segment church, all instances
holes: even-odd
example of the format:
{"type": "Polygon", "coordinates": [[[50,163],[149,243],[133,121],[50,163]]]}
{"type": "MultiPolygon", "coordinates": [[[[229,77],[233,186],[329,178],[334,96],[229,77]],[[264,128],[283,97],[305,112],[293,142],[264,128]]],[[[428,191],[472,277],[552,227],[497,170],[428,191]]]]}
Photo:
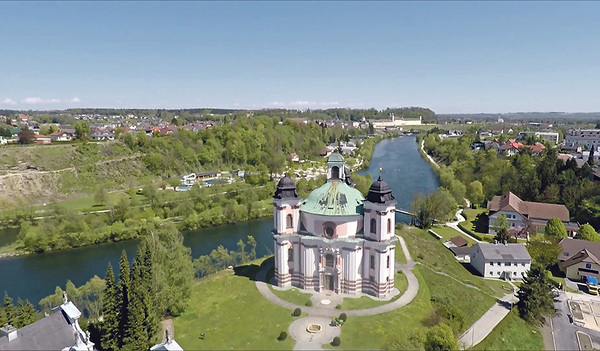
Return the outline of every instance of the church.
{"type": "Polygon", "coordinates": [[[283,288],[294,286],[303,289],[324,292],[331,292],[356,295],[362,293],[382,298],[390,295],[394,288],[395,260],[395,209],[396,201],[388,184],[379,177],[371,186],[365,200],[361,192],[354,188],[349,169],[345,166],[343,157],[338,153],[332,153],[327,162],[327,182],[312,192],[304,199],[299,197],[293,180],[286,176],[279,181],[274,197],[274,227],[275,275],[276,285],[283,288]]]}

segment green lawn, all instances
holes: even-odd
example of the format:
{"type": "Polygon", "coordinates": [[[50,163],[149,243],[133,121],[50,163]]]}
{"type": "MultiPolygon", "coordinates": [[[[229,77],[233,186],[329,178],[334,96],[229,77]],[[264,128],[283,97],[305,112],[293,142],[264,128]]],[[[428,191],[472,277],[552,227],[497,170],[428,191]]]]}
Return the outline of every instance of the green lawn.
{"type": "Polygon", "coordinates": [[[390,312],[378,315],[361,317],[348,317],[347,321],[341,328],[341,349],[361,349],[365,350],[382,349],[386,348],[393,339],[397,333],[425,333],[427,328],[423,322],[431,312],[432,308],[429,291],[426,283],[420,273],[422,267],[415,267],[413,271],[419,281],[421,287],[415,298],[411,303],[404,307],[390,312]]]}
{"type": "Polygon", "coordinates": [[[458,236],[462,237],[467,240],[469,246],[471,246],[476,243],[475,241],[459,232],[452,228],[444,226],[435,226],[431,229],[436,233],[443,237],[440,241],[444,242],[449,240],[453,238],[454,237],[458,236]]]}
{"type": "Polygon", "coordinates": [[[466,223],[461,221],[461,224],[469,231],[474,232],[479,235],[487,235],[487,228],[488,224],[487,209],[483,208],[473,209],[468,208],[463,211],[463,215],[466,219],[466,223]]]}
{"type": "Polygon", "coordinates": [[[344,298],[342,305],[342,310],[350,310],[370,308],[382,305],[387,304],[399,298],[407,289],[408,283],[406,276],[402,273],[395,273],[395,285],[400,293],[392,298],[390,301],[378,301],[366,296],[364,296],[357,298],[344,298]]]}
{"type": "Polygon", "coordinates": [[[403,264],[407,264],[406,259],[404,255],[404,253],[400,244],[398,243],[396,243],[395,248],[395,258],[396,262],[403,264]]]}
{"type": "MultiPolygon", "coordinates": [[[[103,205],[98,204],[94,199],[94,196],[82,197],[70,199],[58,202],[57,203],[65,207],[66,209],[76,211],[94,211],[103,210],[107,209],[111,205],[115,204],[123,197],[129,196],[124,193],[120,192],[107,193],[107,202],[103,205]]],[[[48,210],[49,203],[47,206],[36,206],[36,210],[44,209],[48,210]]]]}
{"type": "Polygon", "coordinates": [[[273,293],[282,299],[296,304],[301,306],[305,306],[305,305],[311,298],[312,294],[303,292],[296,288],[291,288],[287,290],[280,290],[272,288],[270,284],[269,287],[273,293]]]}
{"type": "Polygon", "coordinates": [[[183,349],[190,350],[207,349],[211,350],[222,349],[246,349],[257,350],[292,349],[294,344],[293,339],[289,337],[284,341],[278,341],[277,337],[281,331],[287,331],[294,318],[291,315],[291,311],[273,304],[262,297],[256,288],[253,278],[263,260],[253,262],[241,275],[236,275],[230,270],[225,270],[211,276],[199,280],[193,288],[190,305],[181,316],[174,318],[174,326],[176,339],[183,349]],[[200,333],[205,333],[205,339],[199,339],[200,333]]]}
{"type": "Polygon", "coordinates": [[[472,348],[472,350],[543,350],[544,348],[542,337],[537,328],[527,323],[519,317],[515,308],[513,311],[508,314],[482,342],[472,348]]]}

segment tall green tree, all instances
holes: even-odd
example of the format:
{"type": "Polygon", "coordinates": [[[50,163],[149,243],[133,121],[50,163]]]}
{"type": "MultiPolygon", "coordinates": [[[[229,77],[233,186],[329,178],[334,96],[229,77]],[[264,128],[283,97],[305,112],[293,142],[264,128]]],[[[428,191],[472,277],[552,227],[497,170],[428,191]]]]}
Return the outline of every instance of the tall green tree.
{"type": "Polygon", "coordinates": [[[550,240],[558,241],[561,239],[568,237],[568,235],[565,227],[561,220],[555,217],[549,219],[545,227],[545,236],[550,240]]]}
{"type": "Polygon", "coordinates": [[[154,270],[154,261],[152,249],[142,241],[143,252],[142,267],[141,271],[142,279],[142,283],[146,292],[143,296],[142,304],[144,313],[144,327],[148,336],[148,340],[151,341],[158,330],[159,324],[159,320],[156,309],[156,280],[154,270]]]}
{"type": "Polygon", "coordinates": [[[143,271],[143,245],[140,245],[131,270],[129,299],[128,310],[127,312],[129,317],[128,329],[125,333],[124,344],[124,349],[129,350],[139,350],[146,349],[150,346],[148,343],[148,335],[144,323],[145,316],[143,303],[147,300],[145,296],[148,292],[143,280],[144,276],[143,271]]]}
{"type": "Polygon", "coordinates": [[[245,249],[245,243],[240,239],[237,244],[238,250],[238,255],[239,263],[243,264],[247,262],[247,255],[245,249]]]}
{"type": "Polygon", "coordinates": [[[14,326],[17,328],[21,328],[30,324],[36,321],[36,314],[34,306],[27,300],[23,300],[19,299],[17,305],[17,321],[14,326]]]}
{"type": "Polygon", "coordinates": [[[509,238],[508,227],[509,229],[509,223],[507,219],[506,215],[502,214],[496,218],[493,225],[493,230],[495,231],[496,235],[494,239],[496,241],[499,243],[507,243],[509,238]]]}
{"type": "Polygon", "coordinates": [[[528,252],[532,258],[533,262],[532,264],[540,266],[544,271],[549,269],[558,263],[558,256],[562,251],[561,247],[555,241],[551,241],[543,240],[542,238],[536,237],[528,242],[526,247],[527,247],[528,252]]]}
{"type": "Polygon", "coordinates": [[[446,188],[440,188],[435,192],[427,196],[420,194],[416,197],[411,206],[414,217],[421,228],[430,228],[436,220],[445,221],[453,216],[458,207],[454,198],[446,188]]]}
{"type": "Polygon", "coordinates": [[[131,290],[130,275],[130,269],[125,250],[123,250],[120,262],[119,276],[118,293],[118,300],[117,298],[118,306],[118,327],[117,340],[119,349],[124,348],[126,340],[129,336],[130,323],[129,306],[131,290]]]}
{"type": "Polygon", "coordinates": [[[426,351],[445,351],[458,350],[458,342],[451,327],[444,323],[443,323],[436,326],[432,327],[427,331],[425,343],[424,347],[426,351]]]}
{"type": "Polygon", "coordinates": [[[104,186],[100,185],[98,187],[94,196],[94,199],[97,204],[102,205],[102,206],[106,204],[108,198],[108,194],[104,186]]]}
{"type": "Polygon", "coordinates": [[[252,260],[256,259],[256,246],[257,244],[255,238],[251,235],[250,234],[247,238],[247,241],[249,248],[248,260],[252,260]]]}
{"type": "Polygon", "coordinates": [[[554,305],[557,295],[553,290],[545,272],[541,267],[533,267],[528,273],[520,287],[517,296],[519,300],[517,306],[520,317],[532,324],[538,325],[542,325],[547,317],[552,317],[557,313],[554,305]]]}
{"type": "Polygon", "coordinates": [[[106,351],[114,351],[119,350],[119,343],[118,339],[119,335],[119,318],[118,314],[119,310],[119,294],[112,266],[109,262],[105,278],[106,285],[104,291],[102,311],[103,318],[101,342],[102,349],[106,351]]]}
{"type": "Polygon", "coordinates": [[[590,224],[585,224],[580,227],[580,228],[576,235],[575,234],[575,239],[588,240],[586,241],[600,242],[600,236],[590,224]]]}
{"type": "Polygon", "coordinates": [[[6,317],[7,323],[13,325],[17,322],[17,317],[12,298],[8,295],[6,291],[5,290],[4,303],[4,310],[6,317]]]}

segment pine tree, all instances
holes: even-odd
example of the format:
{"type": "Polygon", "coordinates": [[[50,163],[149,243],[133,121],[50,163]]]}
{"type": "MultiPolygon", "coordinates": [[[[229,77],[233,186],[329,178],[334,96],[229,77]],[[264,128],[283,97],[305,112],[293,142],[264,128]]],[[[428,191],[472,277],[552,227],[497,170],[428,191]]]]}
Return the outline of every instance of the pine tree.
{"type": "Polygon", "coordinates": [[[140,246],[133,264],[130,279],[130,289],[128,310],[129,320],[129,324],[125,334],[124,349],[135,350],[148,349],[148,336],[147,331],[144,326],[144,310],[143,306],[144,296],[147,292],[146,286],[143,282],[143,275],[142,271],[143,259],[143,255],[142,246],[140,246]]]}
{"type": "Polygon", "coordinates": [[[6,291],[5,290],[4,303],[4,309],[6,317],[7,323],[13,325],[17,322],[16,319],[16,314],[15,312],[12,298],[8,295],[6,291]]]}
{"type": "Polygon", "coordinates": [[[129,265],[125,250],[123,250],[120,262],[118,293],[118,323],[117,344],[119,349],[123,348],[126,337],[128,337],[129,324],[129,314],[130,282],[130,272],[129,265]]]}
{"type": "Polygon", "coordinates": [[[144,247],[144,252],[142,270],[142,281],[145,287],[147,293],[144,296],[143,306],[144,312],[144,325],[149,341],[152,341],[158,330],[158,319],[156,307],[156,282],[154,270],[154,259],[153,252],[150,247],[144,242],[143,249],[144,247]]]}
{"type": "Polygon", "coordinates": [[[550,317],[556,315],[556,310],[554,306],[556,295],[551,286],[544,270],[541,267],[537,266],[532,268],[524,279],[517,294],[519,300],[517,306],[520,316],[529,323],[542,325],[546,317],[550,317]]]}
{"type": "Polygon", "coordinates": [[[36,320],[35,310],[32,304],[27,300],[23,300],[19,299],[17,305],[17,319],[15,327],[17,328],[21,328],[32,323],[36,320]]]}
{"type": "Polygon", "coordinates": [[[102,349],[106,351],[114,351],[118,350],[118,293],[113,270],[112,265],[109,263],[105,279],[106,285],[104,291],[102,310],[103,320],[103,329],[101,341],[102,349]]]}

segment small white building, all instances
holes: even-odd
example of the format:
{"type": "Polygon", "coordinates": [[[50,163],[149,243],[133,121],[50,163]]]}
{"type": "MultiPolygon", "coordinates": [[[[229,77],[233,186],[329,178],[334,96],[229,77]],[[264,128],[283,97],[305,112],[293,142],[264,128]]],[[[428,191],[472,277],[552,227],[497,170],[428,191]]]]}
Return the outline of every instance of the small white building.
{"type": "Polygon", "coordinates": [[[522,279],[530,268],[531,264],[531,258],[524,244],[513,243],[505,244],[478,243],[471,248],[470,264],[485,278],[516,279],[522,279]]]}

